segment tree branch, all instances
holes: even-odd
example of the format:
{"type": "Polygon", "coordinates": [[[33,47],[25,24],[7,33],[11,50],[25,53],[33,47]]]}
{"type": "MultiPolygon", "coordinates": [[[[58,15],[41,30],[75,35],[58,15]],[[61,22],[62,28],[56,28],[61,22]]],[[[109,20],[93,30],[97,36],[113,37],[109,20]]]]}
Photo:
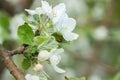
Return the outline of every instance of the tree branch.
{"type": "Polygon", "coordinates": [[[8,51],[10,57],[11,56],[18,54],[22,54],[25,50],[28,45],[23,44],[16,49],[12,51],[8,51]]]}
{"type": "Polygon", "coordinates": [[[8,69],[13,76],[14,76],[16,80],[25,80],[23,73],[19,70],[15,64],[10,57],[7,51],[0,45],[0,57],[2,60],[2,61],[8,69]]]}

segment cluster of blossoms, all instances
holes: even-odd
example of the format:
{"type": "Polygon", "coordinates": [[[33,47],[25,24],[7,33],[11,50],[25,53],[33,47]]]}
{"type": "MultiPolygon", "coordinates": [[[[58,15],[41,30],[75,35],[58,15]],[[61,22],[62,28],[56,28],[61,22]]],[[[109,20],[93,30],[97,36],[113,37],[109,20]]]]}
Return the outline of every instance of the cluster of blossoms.
{"type": "MultiPolygon", "coordinates": [[[[54,7],[53,7],[47,3],[49,2],[43,1],[42,2],[42,7],[39,7],[34,10],[24,9],[33,17],[29,18],[31,21],[31,22],[28,20],[24,21],[30,26],[34,29],[32,30],[36,32],[34,33],[38,33],[35,37],[32,45],[37,45],[38,53],[36,57],[37,57],[37,63],[35,63],[34,70],[34,71],[38,72],[43,70],[43,66],[42,63],[46,61],[49,62],[56,72],[60,73],[64,73],[65,71],[57,66],[61,59],[60,54],[60,53],[64,52],[64,49],[60,46],[63,44],[74,40],[78,38],[78,36],[75,32],[74,34],[73,31],[76,25],[76,21],[72,18],[69,18],[67,14],[66,13],[66,8],[64,3],[61,3],[54,7]]],[[[28,74],[24,77],[28,80],[39,80],[41,79],[37,76],[31,75],[32,74],[28,74]]],[[[43,78],[42,80],[44,80],[43,78]]],[[[34,59],[33,60],[34,62],[34,59]]]]}

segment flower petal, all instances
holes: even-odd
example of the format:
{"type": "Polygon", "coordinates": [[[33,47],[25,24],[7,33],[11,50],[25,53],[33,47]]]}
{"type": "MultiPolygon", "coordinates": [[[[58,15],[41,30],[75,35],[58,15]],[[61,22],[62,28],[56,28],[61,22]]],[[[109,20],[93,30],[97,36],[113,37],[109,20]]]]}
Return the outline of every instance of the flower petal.
{"type": "Polygon", "coordinates": [[[60,62],[61,58],[59,55],[53,55],[50,59],[51,64],[55,70],[55,71],[59,73],[63,73],[66,72],[62,69],[58,67],[57,66],[58,63],[60,62]]]}
{"type": "Polygon", "coordinates": [[[42,8],[45,13],[49,16],[50,16],[50,14],[52,11],[52,6],[50,6],[48,2],[44,1],[42,1],[42,8]]]}
{"type": "Polygon", "coordinates": [[[60,62],[61,58],[59,55],[54,55],[50,57],[50,59],[51,65],[55,66],[56,65],[60,62]]]}
{"type": "Polygon", "coordinates": [[[42,8],[40,7],[39,7],[35,9],[36,14],[40,14],[38,15],[44,14],[44,12],[42,8]]]}
{"type": "Polygon", "coordinates": [[[65,40],[67,41],[71,41],[76,39],[80,36],[78,34],[68,31],[63,31],[62,34],[65,40]]]}
{"type": "Polygon", "coordinates": [[[56,66],[53,66],[53,68],[54,68],[56,72],[61,73],[65,73],[66,71],[56,66]]]}
{"type": "Polygon", "coordinates": [[[24,11],[26,11],[31,15],[32,15],[36,14],[35,10],[24,9],[26,10],[24,11]]]}
{"type": "Polygon", "coordinates": [[[56,15],[53,17],[53,22],[54,24],[58,22],[58,21],[62,16],[65,12],[66,11],[66,7],[64,3],[62,3],[58,5],[53,8],[53,13],[54,11],[56,15]]]}
{"type": "Polygon", "coordinates": [[[62,26],[64,27],[63,30],[65,29],[71,31],[73,31],[76,25],[76,20],[75,20],[72,18],[67,18],[63,20],[63,22],[62,26]]]}
{"type": "Polygon", "coordinates": [[[25,9],[25,11],[26,11],[31,15],[37,14],[40,15],[44,13],[44,12],[41,7],[39,7],[34,10],[25,9]]]}

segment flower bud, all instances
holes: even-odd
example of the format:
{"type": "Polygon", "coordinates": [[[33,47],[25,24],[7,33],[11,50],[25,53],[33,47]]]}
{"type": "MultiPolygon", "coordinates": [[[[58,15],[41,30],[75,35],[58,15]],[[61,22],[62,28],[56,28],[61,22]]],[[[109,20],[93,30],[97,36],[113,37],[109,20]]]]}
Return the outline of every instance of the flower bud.
{"type": "Polygon", "coordinates": [[[38,71],[36,72],[43,70],[43,65],[39,64],[37,64],[36,66],[35,64],[34,71],[38,71]]]}
{"type": "Polygon", "coordinates": [[[38,59],[43,61],[48,59],[50,55],[50,53],[48,51],[44,50],[42,51],[40,51],[38,55],[38,59]]]}

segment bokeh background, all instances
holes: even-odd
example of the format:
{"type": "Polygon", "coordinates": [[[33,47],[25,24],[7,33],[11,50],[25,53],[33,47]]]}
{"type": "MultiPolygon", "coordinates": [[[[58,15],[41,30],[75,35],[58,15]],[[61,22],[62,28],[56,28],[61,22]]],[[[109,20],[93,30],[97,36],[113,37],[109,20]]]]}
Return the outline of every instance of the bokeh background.
{"type": "MultiPolygon", "coordinates": [[[[89,80],[120,80],[120,28],[120,0],[45,0],[47,1],[52,5],[54,6],[62,2],[66,4],[67,12],[69,16],[75,18],[77,22],[77,25],[75,30],[73,31],[79,34],[79,38],[71,43],[72,44],[68,46],[64,46],[65,52],[66,53],[61,54],[62,58],[62,62],[58,65],[67,71],[66,72],[65,74],[59,74],[55,72],[52,69],[49,65],[45,64],[46,66],[45,70],[52,79],[53,80],[63,80],[64,76],[66,75],[75,77],[79,77],[84,76],[89,80]]],[[[0,0],[0,44],[2,44],[6,49],[11,50],[12,50],[19,46],[21,43],[18,38],[16,33],[18,25],[20,25],[24,23],[22,16],[26,14],[24,10],[25,8],[29,9],[34,9],[37,7],[41,6],[41,0],[0,0]]],[[[0,80],[15,80],[10,74],[8,70],[5,68],[0,59],[0,80]]],[[[22,58],[24,56],[18,55],[12,57],[20,69],[21,68],[21,64],[22,58]]]]}

